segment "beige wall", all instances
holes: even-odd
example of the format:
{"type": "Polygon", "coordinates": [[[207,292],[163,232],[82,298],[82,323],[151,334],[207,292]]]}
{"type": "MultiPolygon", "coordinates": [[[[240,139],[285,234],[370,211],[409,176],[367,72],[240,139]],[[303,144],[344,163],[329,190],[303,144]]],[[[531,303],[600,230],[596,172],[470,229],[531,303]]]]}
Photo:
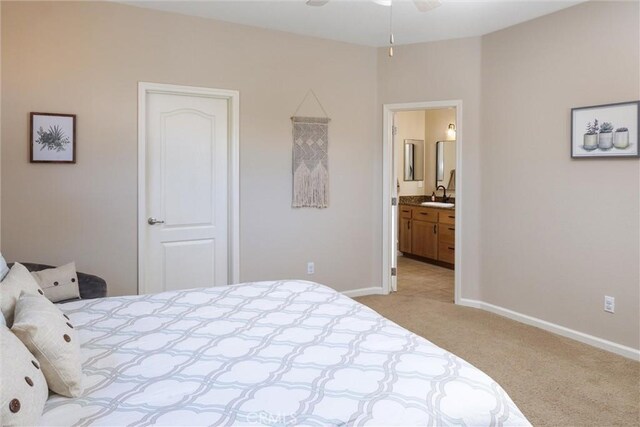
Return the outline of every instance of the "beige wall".
{"type": "MultiPolygon", "coordinates": [[[[428,172],[424,190],[425,194],[430,195],[436,190],[436,154],[438,141],[445,141],[449,139],[447,133],[449,123],[456,124],[456,112],[455,108],[439,108],[437,109],[430,109],[425,111],[425,138],[427,148],[425,154],[425,160],[428,172]]],[[[447,186],[449,178],[449,171],[455,168],[456,163],[455,154],[455,141],[446,146],[445,152],[449,155],[445,157],[445,177],[443,185],[447,186]]],[[[455,191],[448,191],[448,195],[455,195],[455,191]]],[[[442,195],[441,189],[435,194],[442,195]]]]}
{"type": "MultiPolygon", "coordinates": [[[[393,58],[388,58],[386,48],[378,49],[378,94],[379,104],[451,100],[462,100],[463,108],[464,156],[462,160],[464,195],[464,202],[460,205],[464,224],[463,243],[461,248],[464,264],[461,274],[464,285],[461,297],[476,299],[480,297],[480,228],[481,224],[480,193],[481,189],[480,154],[481,38],[467,38],[463,39],[422,44],[406,45],[397,48],[393,58]]],[[[378,143],[375,147],[375,167],[378,178],[382,175],[382,146],[378,143]]],[[[375,225],[379,231],[382,227],[382,217],[377,217],[375,225]]],[[[381,190],[377,191],[375,204],[381,205],[381,190]]],[[[380,236],[376,236],[376,245],[380,244],[380,236]]],[[[379,124],[379,136],[383,133],[379,124]]]]}
{"type": "Polygon", "coordinates": [[[2,66],[2,57],[1,53],[2,39],[2,7],[0,7],[0,251],[2,248],[2,240],[1,235],[2,237],[1,229],[2,231],[1,222],[1,213],[2,209],[1,208],[2,204],[1,189],[2,187],[1,182],[2,172],[1,174],[2,169],[1,165],[2,165],[1,157],[2,145],[2,104],[1,100],[2,88],[2,72],[1,74],[2,66]]]}
{"type": "MultiPolygon", "coordinates": [[[[394,140],[394,159],[397,177],[399,184],[399,190],[398,195],[402,196],[413,195],[420,195],[424,194],[424,181],[404,181],[404,139],[411,139],[424,140],[425,130],[425,116],[424,111],[406,111],[395,114],[395,125],[398,130],[394,140]]],[[[427,173],[426,164],[423,163],[423,174],[426,179],[427,173]]],[[[422,156],[424,161],[425,150],[423,145],[422,156]]]]}
{"type": "Polygon", "coordinates": [[[2,142],[2,250],[8,259],[54,263],[77,260],[79,269],[106,277],[112,295],[136,293],[137,263],[137,82],[146,81],[240,90],[241,98],[241,281],[283,278],[314,279],[341,290],[380,286],[379,252],[374,235],[378,234],[373,218],[381,215],[371,192],[375,161],[371,148],[376,142],[376,49],[304,37],[110,3],[39,3],[2,1],[2,142]],[[314,89],[332,119],[330,131],[331,206],[326,210],[291,209],[291,116],[309,88],[314,89]],[[77,113],[78,165],[41,165],[28,163],[28,116],[30,111],[77,113]],[[316,275],[306,276],[306,261],[315,261],[316,275]]]}
{"type": "Polygon", "coordinates": [[[640,164],[638,159],[571,160],[570,155],[570,108],[575,107],[640,99],[640,53],[639,2],[590,2],[483,37],[482,43],[482,238],[482,300],[635,348],[640,346],[640,278],[639,274],[640,252],[640,164]],[[616,297],[616,314],[603,312],[603,299],[606,294],[616,297]]]}

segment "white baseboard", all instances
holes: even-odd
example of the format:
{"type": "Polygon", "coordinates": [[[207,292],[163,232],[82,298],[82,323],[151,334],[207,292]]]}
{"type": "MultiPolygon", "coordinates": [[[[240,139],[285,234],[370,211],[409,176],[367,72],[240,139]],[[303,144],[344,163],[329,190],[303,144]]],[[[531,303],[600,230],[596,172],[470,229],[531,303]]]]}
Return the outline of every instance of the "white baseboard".
{"type": "Polygon", "coordinates": [[[636,361],[640,361],[640,350],[626,346],[581,332],[518,312],[488,303],[472,299],[460,298],[459,305],[481,309],[509,318],[516,321],[540,328],[547,331],[602,349],[628,358],[636,361]]]}
{"type": "Polygon", "coordinates": [[[342,292],[342,294],[351,298],[370,295],[383,295],[384,293],[382,287],[370,287],[368,288],[360,288],[342,292]]]}

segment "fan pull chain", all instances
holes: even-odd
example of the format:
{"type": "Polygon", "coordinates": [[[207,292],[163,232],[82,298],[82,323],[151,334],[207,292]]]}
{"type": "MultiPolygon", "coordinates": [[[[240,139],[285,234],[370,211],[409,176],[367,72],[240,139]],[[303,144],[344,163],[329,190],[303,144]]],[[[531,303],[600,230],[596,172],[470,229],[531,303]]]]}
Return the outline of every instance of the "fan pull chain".
{"type": "Polygon", "coordinates": [[[389,23],[390,31],[390,36],[389,43],[390,41],[389,52],[389,57],[393,57],[394,53],[393,48],[394,41],[393,28],[393,16],[392,12],[393,6],[393,0],[390,0],[389,4],[390,8],[389,7],[390,14],[389,12],[390,19],[389,23]]]}

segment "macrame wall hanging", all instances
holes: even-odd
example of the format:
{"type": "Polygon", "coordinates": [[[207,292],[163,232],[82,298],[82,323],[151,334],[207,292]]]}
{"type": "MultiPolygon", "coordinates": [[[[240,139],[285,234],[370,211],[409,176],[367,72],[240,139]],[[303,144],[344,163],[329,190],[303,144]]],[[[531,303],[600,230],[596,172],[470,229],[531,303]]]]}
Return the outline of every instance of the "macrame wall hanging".
{"type": "Polygon", "coordinates": [[[313,90],[309,90],[291,118],[293,127],[293,191],[292,204],[293,208],[307,207],[324,208],[328,207],[329,191],[328,152],[328,125],[330,121],[326,112],[313,90]],[[310,94],[313,95],[325,117],[304,117],[296,115],[310,94]]]}

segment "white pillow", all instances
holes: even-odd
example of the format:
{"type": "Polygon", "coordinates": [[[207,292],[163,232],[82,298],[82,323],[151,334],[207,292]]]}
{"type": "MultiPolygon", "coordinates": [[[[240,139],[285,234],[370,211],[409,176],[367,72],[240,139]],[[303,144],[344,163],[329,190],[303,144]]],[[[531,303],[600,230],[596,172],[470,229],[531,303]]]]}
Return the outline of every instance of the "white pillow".
{"type": "Polygon", "coordinates": [[[15,263],[5,278],[0,284],[0,309],[6,321],[6,326],[11,327],[13,323],[15,304],[21,293],[24,292],[36,295],[38,294],[42,295],[44,294],[31,274],[23,264],[15,263]]]}
{"type": "Polygon", "coordinates": [[[80,354],[80,348],[78,336],[72,325],[62,311],[46,298],[42,296],[22,293],[16,304],[15,311],[15,319],[11,330],[20,339],[36,358],[40,364],[49,388],[56,393],[69,397],[79,397],[83,391],[82,379],[83,377],[80,354]]]}
{"type": "Polygon", "coordinates": [[[3,280],[6,275],[9,271],[6,261],[0,252],[0,281],[3,280]]]}
{"type": "Polygon", "coordinates": [[[2,357],[0,365],[0,378],[2,386],[0,390],[0,418],[2,426],[22,426],[37,425],[41,417],[48,395],[47,383],[38,363],[35,358],[18,338],[5,327],[0,325],[0,340],[2,352],[2,357]]]}
{"type": "Polygon", "coordinates": [[[55,268],[46,269],[31,273],[34,277],[43,291],[45,296],[52,302],[56,302],[80,298],[78,281],[75,264],[74,262],[55,268]]]}

